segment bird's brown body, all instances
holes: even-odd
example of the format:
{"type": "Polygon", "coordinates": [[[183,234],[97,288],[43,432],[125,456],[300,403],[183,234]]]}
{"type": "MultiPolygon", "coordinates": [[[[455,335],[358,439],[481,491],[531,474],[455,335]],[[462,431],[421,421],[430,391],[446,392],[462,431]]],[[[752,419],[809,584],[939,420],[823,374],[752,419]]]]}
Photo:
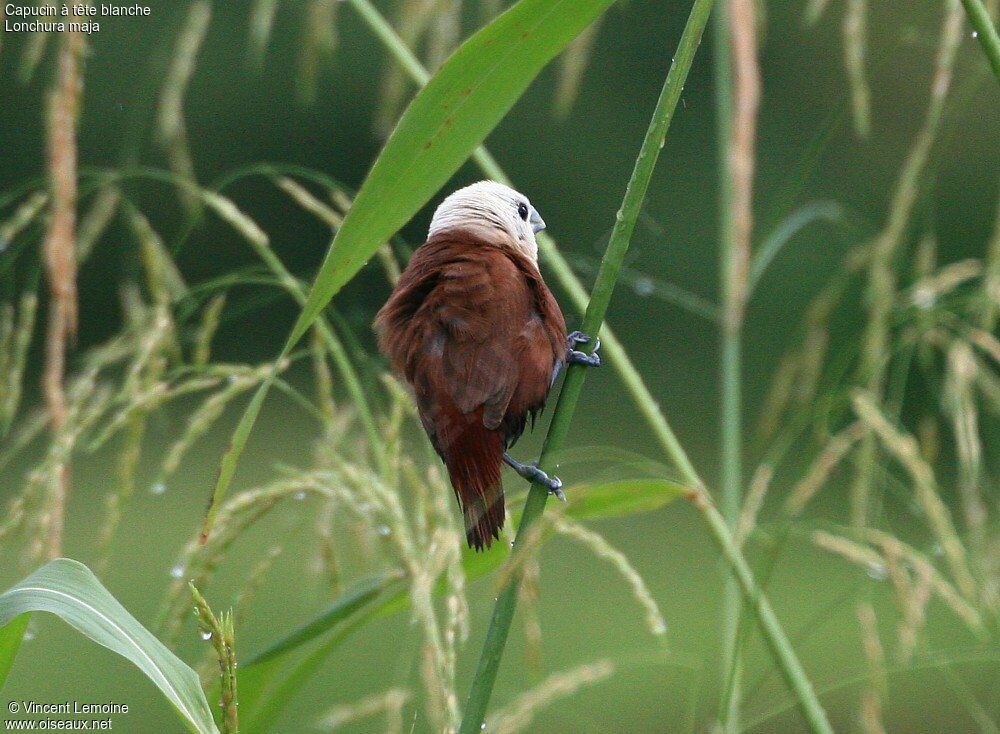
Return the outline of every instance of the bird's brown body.
{"type": "Polygon", "coordinates": [[[376,318],[380,347],[390,358],[394,367],[413,387],[421,421],[432,443],[448,468],[450,479],[463,510],[468,543],[478,549],[490,546],[504,523],[504,502],[501,473],[504,451],[520,437],[527,421],[543,408],[553,377],[566,357],[566,326],[560,308],[540,275],[536,262],[520,249],[483,241],[475,229],[456,227],[432,233],[426,243],[416,251],[392,295],[376,318]]]}

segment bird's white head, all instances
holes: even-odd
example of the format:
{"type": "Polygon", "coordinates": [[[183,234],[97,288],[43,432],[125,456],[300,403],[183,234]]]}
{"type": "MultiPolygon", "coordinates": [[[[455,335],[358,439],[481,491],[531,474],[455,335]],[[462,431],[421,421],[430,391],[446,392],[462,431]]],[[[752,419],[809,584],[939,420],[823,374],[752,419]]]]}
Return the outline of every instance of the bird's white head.
{"type": "Polygon", "coordinates": [[[505,247],[513,247],[537,262],[537,246],[535,234],[545,228],[545,223],[526,196],[507,186],[487,179],[453,192],[437,208],[430,224],[429,237],[445,230],[453,229],[468,232],[485,243],[505,247]]]}

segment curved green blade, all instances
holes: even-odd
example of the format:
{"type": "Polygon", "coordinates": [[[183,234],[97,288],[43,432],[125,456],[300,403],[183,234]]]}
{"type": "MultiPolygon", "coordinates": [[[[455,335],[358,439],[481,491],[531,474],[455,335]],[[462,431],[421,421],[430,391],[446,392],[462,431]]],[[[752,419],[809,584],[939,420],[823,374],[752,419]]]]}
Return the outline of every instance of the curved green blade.
{"type": "MultiPolygon", "coordinates": [[[[22,636],[27,613],[40,611],[53,613],[90,639],[131,661],[160,689],[181,716],[190,731],[200,734],[219,734],[196,673],[150,633],[114,598],[85,565],[71,559],[55,559],[0,595],[0,649],[10,649],[6,642],[15,636],[9,633],[20,631],[16,636],[18,642],[22,636]]],[[[10,653],[11,660],[16,647],[10,653]]]]}

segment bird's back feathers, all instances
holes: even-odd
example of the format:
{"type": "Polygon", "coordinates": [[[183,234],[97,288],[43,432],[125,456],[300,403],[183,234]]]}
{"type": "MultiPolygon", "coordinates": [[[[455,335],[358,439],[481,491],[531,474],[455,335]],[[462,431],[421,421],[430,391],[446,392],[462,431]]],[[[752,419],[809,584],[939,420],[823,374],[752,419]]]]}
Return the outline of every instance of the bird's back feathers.
{"type": "Polygon", "coordinates": [[[563,315],[532,260],[514,250],[477,242],[470,234],[458,229],[436,233],[415,253],[394,292],[376,318],[380,348],[413,387],[421,420],[430,440],[448,467],[450,478],[464,512],[469,545],[489,548],[505,520],[500,473],[503,451],[521,436],[528,416],[533,416],[544,406],[555,367],[564,358],[566,331],[563,315]]]}

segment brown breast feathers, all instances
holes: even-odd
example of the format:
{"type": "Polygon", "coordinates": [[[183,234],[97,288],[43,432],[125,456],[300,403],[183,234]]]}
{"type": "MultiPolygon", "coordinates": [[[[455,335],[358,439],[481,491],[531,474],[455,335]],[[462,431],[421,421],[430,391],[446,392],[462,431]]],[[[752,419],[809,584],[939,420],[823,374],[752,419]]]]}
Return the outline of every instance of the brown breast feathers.
{"type": "Polygon", "coordinates": [[[468,542],[479,550],[497,538],[505,516],[500,471],[504,450],[520,437],[528,417],[534,418],[544,405],[554,372],[565,353],[566,328],[562,313],[533,262],[514,250],[476,243],[458,229],[438,233],[416,251],[391,297],[375,319],[381,350],[390,357],[394,368],[413,386],[421,421],[433,445],[445,463],[465,517],[468,542]]]}

